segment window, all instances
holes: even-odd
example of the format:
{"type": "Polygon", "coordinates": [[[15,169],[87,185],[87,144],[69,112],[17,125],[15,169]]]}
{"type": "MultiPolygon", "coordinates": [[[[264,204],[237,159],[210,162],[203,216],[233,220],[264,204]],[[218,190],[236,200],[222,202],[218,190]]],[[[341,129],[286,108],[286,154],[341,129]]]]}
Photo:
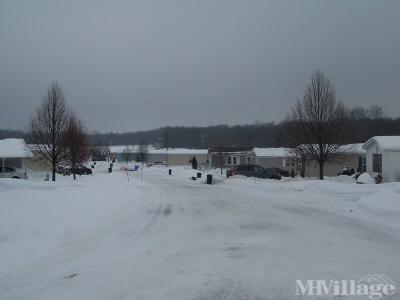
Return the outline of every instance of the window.
{"type": "Polygon", "coordinates": [[[295,167],[296,165],[296,160],[294,159],[284,159],[283,162],[283,167],[295,167]]]}
{"type": "Polygon", "coordinates": [[[366,157],[362,157],[362,172],[366,172],[366,157]]]}
{"type": "Polygon", "coordinates": [[[357,171],[360,172],[366,172],[366,157],[364,156],[359,156],[358,164],[358,168],[357,171]]]}
{"type": "Polygon", "coordinates": [[[302,168],[302,163],[300,162],[298,162],[297,167],[297,171],[300,172],[301,172],[302,168]]]}
{"type": "Polygon", "coordinates": [[[373,154],[373,158],[372,156],[373,162],[373,172],[382,173],[382,154],[373,154]]]}
{"type": "Polygon", "coordinates": [[[228,156],[226,161],[227,163],[227,165],[240,165],[239,161],[240,163],[240,161],[238,156],[228,156]]]}
{"type": "Polygon", "coordinates": [[[246,158],[247,162],[247,164],[251,164],[252,162],[252,157],[251,156],[247,156],[247,160],[246,158]]]}

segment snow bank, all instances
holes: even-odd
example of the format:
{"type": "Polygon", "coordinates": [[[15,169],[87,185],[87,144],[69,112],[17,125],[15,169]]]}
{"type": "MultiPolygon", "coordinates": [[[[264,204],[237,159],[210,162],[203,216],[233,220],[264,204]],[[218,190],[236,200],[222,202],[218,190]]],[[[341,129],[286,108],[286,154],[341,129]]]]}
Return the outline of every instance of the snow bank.
{"type": "Polygon", "coordinates": [[[367,173],[365,172],[366,173],[362,173],[358,178],[356,182],[356,183],[363,184],[375,184],[375,182],[374,178],[367,173]]]}
{"type": "Polygon", "coordinates": [[[372,212],[376,214],[387,215],[392,215],[399,216],[400,212],[400,193],[393,191],[385,189],[362,197],[359,202],[359,206],[367,211],[372,212]]]}

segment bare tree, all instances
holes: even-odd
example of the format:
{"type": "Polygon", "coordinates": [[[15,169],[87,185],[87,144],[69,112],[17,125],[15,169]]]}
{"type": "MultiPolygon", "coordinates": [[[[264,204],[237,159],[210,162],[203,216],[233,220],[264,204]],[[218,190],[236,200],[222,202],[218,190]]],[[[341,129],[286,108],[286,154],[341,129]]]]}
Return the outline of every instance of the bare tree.
{"type": "Polygon", "coordinates": [[[70,112],[67,106],[61,86],[55,81],[49,88],[45,97],[44,97],[40,106],[37,110],[35,115],[31,117],[27,132],[26,141],[28,145],[30,145],[32,151],[37,156],[38,160],[46,161],[52,165],[52,181],[56,181],[56,166],[66,157],[66,149],[65,144],[70,112]]]}
{"type": "Polygon", "coordinates": [[[132,150],[130,146],[128,145],[126,145],[125,149],[123,151],[126,163],[130,163],[129,162],[131,159],[131,154],[132,150]]]}
{"type": "Polygon", "coordinates": [[[110,156],[110,148],[107,143],[101,142],[103,141],[98,141],[96,144],[90,147],[90,154],[92,158],[92,160],[97,160],[101,161],[108,160],[110,156]]]}
{"type": "Polygon", "coordinates": [[[218,144],[218,145],[209,149],[210,157],[209,159],[211,160],[210,162],[211,166],[217,166],[217,168],[220,168],[221,176],[223,173],[223,168],[225,164],[226,152],[226,146],[225,148],[222,144],[218,144]]]}
{"type": "Polygon", "coordinates": [[[288,120],[289,132],[302,148],[302,154],[318,162],[319,166],[319,176],[321,180],[324,178],[324,163],[335,156],[339,151],[340,143],[346,131],[347,125],[347,112],[342,102],[337,100],[335,90],[333,85],[323,73],[317,71],[312,75],[310,85],[307,86],[303,98],[297,102],[288,115],[288,120]]]}
{"type": "Polygon", "coordinates": [[[88,160],[88,149],[86,137],[81,120],[74,113],[69,117],[69,122],[68,129],[66,137],[66,144],[67,154],[65,160],[71,168],[74,180],[76,180],[76,171],[79,166],[80,165],[88,160]]]}
{"type": "Polygon", "coordinates": [[[139,144],[137,154],[137,161],[140,162],[146,163],[148,160],[148,146],[145,142],[141,141],[139,144]]]}

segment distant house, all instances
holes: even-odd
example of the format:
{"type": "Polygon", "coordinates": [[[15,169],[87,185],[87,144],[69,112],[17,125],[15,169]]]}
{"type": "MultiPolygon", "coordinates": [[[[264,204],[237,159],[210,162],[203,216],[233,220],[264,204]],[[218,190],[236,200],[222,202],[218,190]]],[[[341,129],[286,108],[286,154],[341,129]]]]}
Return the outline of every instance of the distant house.
{"type": "MultiPolygon", "coordinates": [[[[152,146],[148,146],[147,153],[148,163],[165,162],[169,165],[189,165],[193,157],[195,157],[199,165],[207,165],[207,155],[208,151],[204,149],[197,149],[175,148],[156,148],[152,146]]],[[[136,145],[130,145],[126,146],[110,146],[110,152],[111,158],[115,158],[118,162],[125,162],[136,161],[139,147],[136,145]]]]}
{"type": "Polygon", "coordinates": [[[209,167],[214,168],[219,168],[222,161],[223,168],[230,168],[237,165],[252,164],[254,159],[254,153],[252,147],[213,147],[208,149],[208,159],[209,167]]]}
{"type": "MultiPolygon", "coordinates": [[[[340,146],[337,152],[329,161],[325,162],[324,167],[324,176],[336,176],[343,171],[346,166],[349,170],[354,169],[354,171],[360,171],[362,172],[366,170],[366,164],[365,151],[361,142],[357,144],[351,144],[340,146]]],[[[306,159],[304,162],[304,175],[307,177],[319,177],[319,165],[317,161],[310,159],[306,159]]]]}
{"type": "Polygon", "coordinates": [[[136,146],[130,145],[118,145],[116,146],[110,146],[110,158],[116,160],[120,162],[127,162],[134,161],[136,160],[135,147],[136,146]]]}
{"type": "Polygon", "coordinates": [[[290,148],[257,148],[257,147],[253,149],[254,155],[254,164],[259,165],[265,168],[271,167],[275,167],[289,172],[293,169],[295,173],[300,170],[298,160],[296,154],[294,150],[290,148]]]}
{"type": "Polygon", "coordinates": [[[163,161],[172,166],[187,165],[191,164],[191,160],[195,157],[197,161],[198,165],[207,165],[207,157],[208,151],[205,149],[197,149],[175,148],[158,148],[160,149],[154,148],[149,148],[149,162],[152,163],[159,161],[163,161]]]}
{"type": "Polygon", "coordinates": [[[6,139],[0,140],[0,164],[2,172],[6,167],[19,168],[25,168],[25,160],[32,156],[32,155],[25,143],[23,139],[8,138],[10,139],[6,139]]]}
{"type": "Polygon", "coordinates": [[[364,143],[363,147],[366,151],[366,160],[367,166],[366,171],[372,176],[376,176],[378,173],[382,174],[383,182],[387,182],[400,181],[400,136],[375,136],[364,143]]]}

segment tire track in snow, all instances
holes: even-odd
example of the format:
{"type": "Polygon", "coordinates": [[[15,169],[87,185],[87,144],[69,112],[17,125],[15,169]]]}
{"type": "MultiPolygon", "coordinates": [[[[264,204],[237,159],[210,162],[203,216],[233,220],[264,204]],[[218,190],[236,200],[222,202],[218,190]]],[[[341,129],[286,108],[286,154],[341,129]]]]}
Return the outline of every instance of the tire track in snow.
{"type": "Polygon", "coordinates": [[[161,216],[164,210],[164,206],[163,204],[159,204],[157,208],[154,212],[153,214],[143,227],[139,232],[139,236],[141,236],[145,234],[157,223],[161,216]]]}

